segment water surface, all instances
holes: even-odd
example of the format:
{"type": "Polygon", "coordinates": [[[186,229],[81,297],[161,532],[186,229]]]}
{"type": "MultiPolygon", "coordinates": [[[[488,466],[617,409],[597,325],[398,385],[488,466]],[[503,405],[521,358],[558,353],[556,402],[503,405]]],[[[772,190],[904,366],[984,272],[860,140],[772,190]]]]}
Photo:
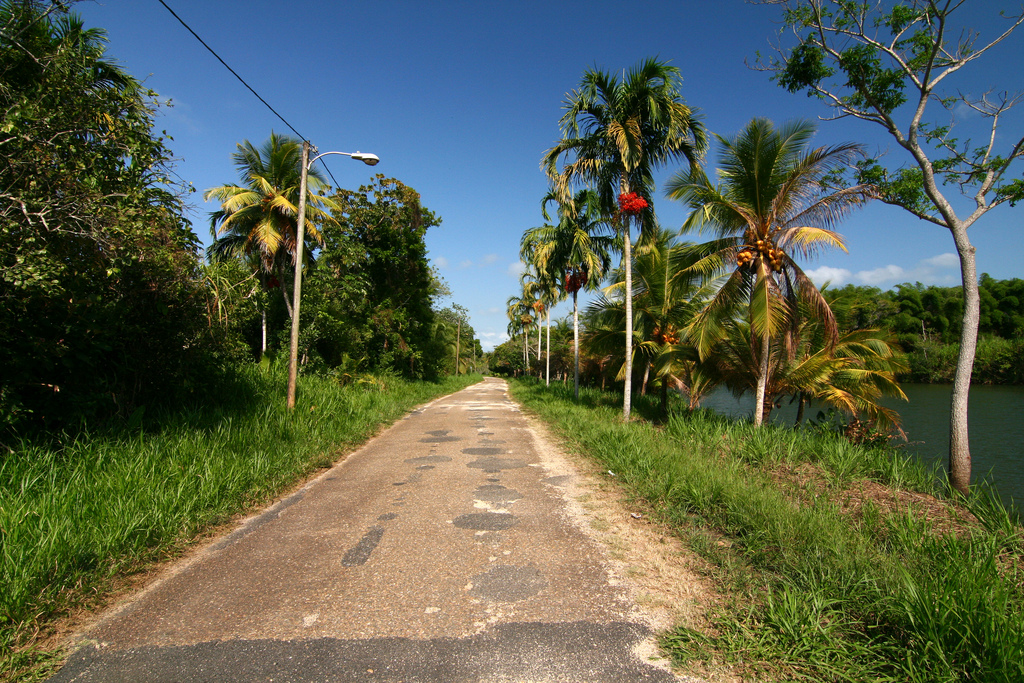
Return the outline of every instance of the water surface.
{"type": "MultiPolygon", "coordinates": [[[[972,482],[988,477],[1005,501],[1024,505],[1024,386],[973,386],[970,393],[969,412],[969,426],[972,460],[972,482]]],[[[927,463],[939,463],[945,468],[948,458],[949,405],[951,385],[906,384],[901,386],[909,398],[908,402],[886,401],[886,405],[897,410],[903,418],[903,426],[908,438],[907,450],[917,455],[927,463]]],[[[727,390],[718,389],[701,402],[703,406],[732,417],[751,418],[753,411],[753,395],[746,395],[737,400],[727,390]]],[[[785,403],[780,409],[773,411],[772,421],[782,424],[794,424],[796,408],[785,403]]],[[[807,408],[805,418],[813,418],[817,412],[816,408],[807,408]]]]}

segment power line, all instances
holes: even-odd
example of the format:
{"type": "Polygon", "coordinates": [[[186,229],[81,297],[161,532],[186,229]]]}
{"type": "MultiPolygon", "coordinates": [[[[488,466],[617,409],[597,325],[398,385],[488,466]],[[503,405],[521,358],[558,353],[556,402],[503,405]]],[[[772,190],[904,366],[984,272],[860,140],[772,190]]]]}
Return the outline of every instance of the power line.
{"type": "MultiPolygon", "coordinates": [[[[176,19],[230,72],[272,112],[293,132],[302,140],[308,140],[300,133],[262,97],[236,72],[190,27],[162,0],[158,0],[172,15],[176,19]]],[[[340,190],[340,187],[326,163],[322,158],[320,161],[331,178],[335,188],[340,190]]]]}
{"type": "Polygon", "coordinates": [[[190,27],[162,0],[158,0],[197,40],[226,68],[251,92],[293,132],[302,139],[307,140],[297,130],[262,97],[237,73],[190,27]]]}

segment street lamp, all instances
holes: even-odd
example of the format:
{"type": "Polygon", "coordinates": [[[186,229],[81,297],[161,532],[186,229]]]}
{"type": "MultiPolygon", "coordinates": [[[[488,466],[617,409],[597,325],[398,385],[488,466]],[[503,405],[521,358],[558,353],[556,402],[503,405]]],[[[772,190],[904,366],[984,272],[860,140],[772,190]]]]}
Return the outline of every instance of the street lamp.
{"type": "Polygon", "coordinates": [[[299,205],[298,209],[293,297],[293,308],[290,347],[289,373],[287,395],[287,407],[290,411],[295,405],[297,374],[297,357],[301,287],[301,275],[304,245],[305,212],[308,171],[317,160],[328,155],[345,155],[371,166],[378,164],[380,159],[374,154],[357,152],[349,153],[330,151],[317,155],[310,161],[309,156],[311,148],[310,142],[303,140],[302,152],[299,205]]]}

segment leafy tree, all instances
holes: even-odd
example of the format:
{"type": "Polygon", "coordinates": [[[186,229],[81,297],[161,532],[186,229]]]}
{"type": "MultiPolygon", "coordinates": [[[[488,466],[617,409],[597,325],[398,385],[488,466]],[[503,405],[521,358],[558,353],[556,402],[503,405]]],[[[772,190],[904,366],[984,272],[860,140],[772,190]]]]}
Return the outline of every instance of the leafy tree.
{"type": "Polygon", "coordinates": [[[831,191],[825,184],[826,177],[861,153],[859,146],[849,144],[805,150],[816,128],[808,122],[793,122],[776,129],[770,120],[755,118],[732,141],[719,137],[722,151],[719,162],[719,186],[714,186],[702,171],[674,175],[668,186],[669,197],[684,201],[694,210],[683,230],[710,228],[718,238],[704,246],[708,255],[693,267],[708,272],[728,269],[732,273],[707,306],[693,321],[694,340],[702,359],[707,357],[735,308],[742,304],[750,321],[750,332],[760,341],[759,366],[756,370],[755,426],[762,424],[766,387],[770,380],[770,345],[788,325],[794,328],[799,324],[797,305],[802,300],[813,315],[823,321],[833,342],[838,333],[833,315],[821,293],[792,257],[797,254],[811,256],[824,247],[844,248],[841,236],[831,229],[845,214],[868,199],[871,190],[863,185],[831,191]]]}
{"type": "Polygon", "coordinates": [[[56,429],[76,420],[118,412],[129,413],[147,402],[164,400],[195,389],[204,369],[201,345],[204,297],[198,275],[197,240],[183,216],[180,195],[170,184],[170,154],[161,138],[153,136],[153,95],[106,57],[103,31],[87,28],[62,5],[25,0],[0,1],[0,367],[0,425],[31,423],[56,429]]]}
{"type": "MultiPolygon", "coordinates": [[[[979,33],[956,23],[955,12],[972,5],[962,0],[907,0],[890,4],[823,0],[770,1],[784,6],[784,25],[794,33],[795,43],[779,48],[779,56],[766,64],[780,85],[792,92],[805,91],[836,111],[835,118],[853,117],[878,125],[894,140],[903,152],[891,168],[874,159],[859,164],[858,181],[877,185],[882,200],[950,232],[960,259],[964,302],[957,367],[951,398],[949,484],[966,495],[969,489],[971,469],[967,415],[970,380],[976,351],[980,306],[975,251],[966,231],[994,207],[1024,199],[1024,179],[1012,177],[1011,168],[1024,154],[1024,136],[1008,136],[998,128],[1021,95],[989,91],[974,99],[951,84],[1007,38],[1024,20],[1024,13],[1007,16],[1001,33],[986,44],[978,43],[979,33]],[[989,123],[981,143],[955,137],[949,113],[964,106],[989,123]],[[959,192],[968,199],[968,206],[960,209],[950,196],[959,192]],[[928,104],[939,105],[941,118],[929,114],[928,104]]],[[[973,77],[974,81],[989,80],[982,72],[973,77]]]]}
{"type": "Polygon", "coordinates": [[[506,311],[509,321],[507,330],[512,340],[521,333],[523,337],[523,367],[529,367],[529,330],[534,321],[533,299],[524,292],[519,295],[513,295],[506,300],[506,311]]]}
{"type": "Polygon", "coordinates": [[[479,342],[475,336],[475,332],[469,322],[469,310],[457,303],[436,312],[437,327],[443,345],[452,357],[451,364],[452,374],[461,374],[472,369],[475,365],[476,358],[480,355],[478,350],[479,342]]]}
{"type": "Polygon", "coordinates": [[[626,72],[622,81],[607,72],[591,69],[584,72],[579,88],[568,94],[560,124],[563,138],[544,155],[542,164],[554,184],[560,200],[569,200],[574,182],[597,190],[605,217],[616,219],[615,226],[622,234],[622,266],[625,272],[625,377],[622,418],[628,421],[631,409],[632,343],[632,295],[630,222],[636,220],[643,236],[656,230],[652,196],[654,189],[653,172],[671,161],[685,161],[692,169],[706,150],[706,134],[696,112],[684,103],[680,93],[681,79],[678,69],[655,59],[648,59],[626,72]],[[636,215],[620,210],[619,197],[634,195],[643,200],[643,207],[636,215]],[[564,159],[561,171],[557,166],[564,159]]]}
{"type": "MultiPolygon", "coordinates": [[[[435,314],[432,306],[438,282],[428,262],[425,236],[428,229],[440,224],[440,219],[420,203],[420,193],[398,180],[377,174],[370,184],[361,186],[358,191],[340,190],[331,198],[334,220],[323,225],[324,245],[310,279],[310,289],[321,289],[321,295],[334,303],[336,326],[349,340],[322,352],[337,359],[344,353],[366,355],[370,367],[392,370],[411,377],[431,377],[441,373],[444,351],[434,344],[433,326],[435,314]]],[[[323,309],[310,308],[310,315],[322,315],[323,309]]]]}

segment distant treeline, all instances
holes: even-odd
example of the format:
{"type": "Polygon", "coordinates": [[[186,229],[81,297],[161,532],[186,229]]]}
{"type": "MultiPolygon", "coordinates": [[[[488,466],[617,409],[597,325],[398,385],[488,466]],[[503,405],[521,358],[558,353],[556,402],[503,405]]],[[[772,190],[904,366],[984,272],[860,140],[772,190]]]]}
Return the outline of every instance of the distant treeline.
{"type": "MultiPolygon", "coordinates": [[[[879,328],[890,333],[908,357],[910,371],[901,380],[914,382],[943,383],[952,381],[956,363],[962,324],[962,288],[903,283],[891,290],[851,285],[826,291],[839,325],[844,330],[879,328]]],[[[978,348],[972,381],[981,384],[1024,384],[1024,279],[997,280],[984,273],[980,280],[980,316],[978,348]]]]}

